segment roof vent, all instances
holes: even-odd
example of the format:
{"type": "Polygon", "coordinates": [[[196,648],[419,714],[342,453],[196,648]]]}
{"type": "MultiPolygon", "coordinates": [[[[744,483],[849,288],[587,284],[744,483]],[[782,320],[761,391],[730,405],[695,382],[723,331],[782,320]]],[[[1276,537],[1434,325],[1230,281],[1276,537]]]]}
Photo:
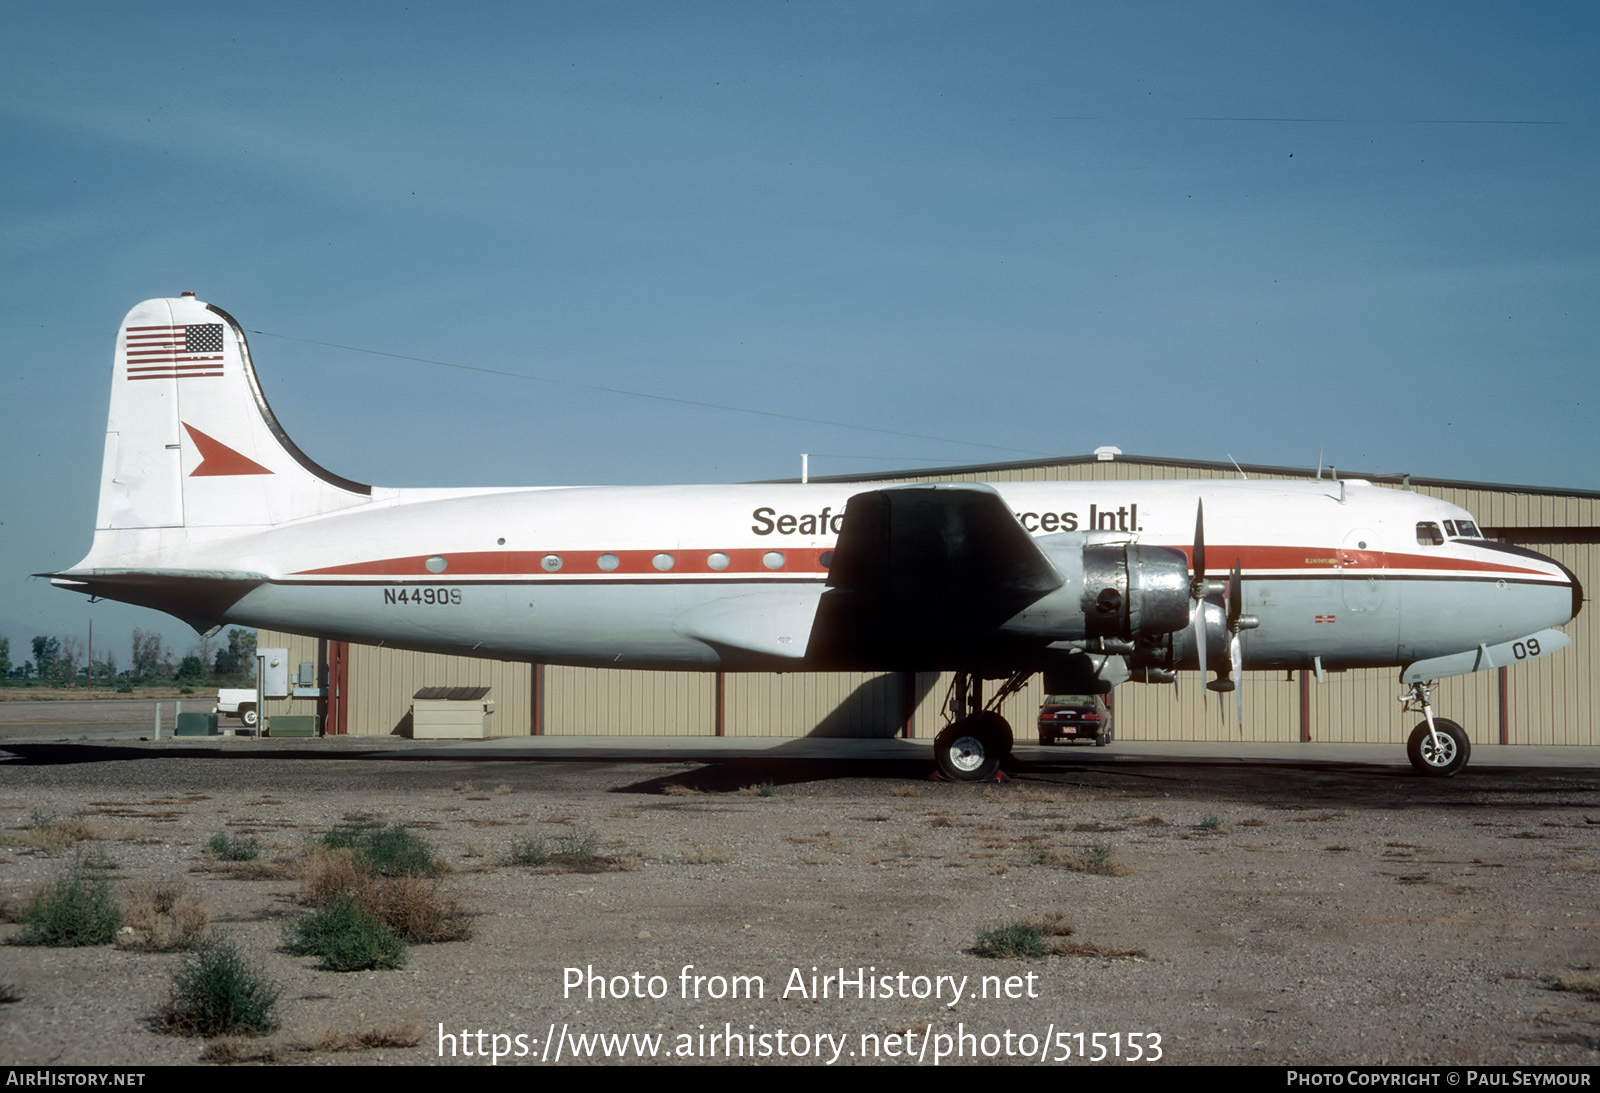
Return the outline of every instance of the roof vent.
{"type": "Polygon", "coordinates": [[[1112,461],[1118,456],[1123,454],[1120,448],[1113,446],[1102,446],[1096,448],[1093,453],[1098,461],[1112,461]]]}

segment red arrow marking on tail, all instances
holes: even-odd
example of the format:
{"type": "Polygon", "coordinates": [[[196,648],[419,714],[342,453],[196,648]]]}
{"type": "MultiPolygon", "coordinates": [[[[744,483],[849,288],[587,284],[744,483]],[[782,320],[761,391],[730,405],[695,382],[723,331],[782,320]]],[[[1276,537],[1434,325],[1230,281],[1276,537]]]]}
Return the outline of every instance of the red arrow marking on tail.
{"type": "Polygon", "coordinates": [[[190,477],[209,476],[233,476],[269,474],[273,472],[231,448],[187,424],[182,423],[201,454],[201,463],[191,472],[190,477]]]}

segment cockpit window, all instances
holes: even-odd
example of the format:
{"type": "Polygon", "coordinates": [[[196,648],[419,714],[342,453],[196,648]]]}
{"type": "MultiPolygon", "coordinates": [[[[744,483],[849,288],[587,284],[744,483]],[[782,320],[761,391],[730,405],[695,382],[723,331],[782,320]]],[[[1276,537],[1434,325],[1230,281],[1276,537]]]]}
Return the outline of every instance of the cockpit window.
{"type": "Polygon", "coordinates": [[[1442,545],[1445,541],[1438,524],[1431,521],[1419,521],[1416,526],[1416,538],[1419,545],[1442,545]]]}
{"type": "Polygon", "coordinates": [[[1451,537],[1456,537],[1458,533],[1455,520],[1445,520],[1443,523],[1445,534],[1451,537]]]}
{"type": "Polygon", "coordinates": [[[1456,521],[1460,537],[1467,538],[1482,538],[1481,533],[1475,525],[1473,521],[1467,520],[1456,521]]]}

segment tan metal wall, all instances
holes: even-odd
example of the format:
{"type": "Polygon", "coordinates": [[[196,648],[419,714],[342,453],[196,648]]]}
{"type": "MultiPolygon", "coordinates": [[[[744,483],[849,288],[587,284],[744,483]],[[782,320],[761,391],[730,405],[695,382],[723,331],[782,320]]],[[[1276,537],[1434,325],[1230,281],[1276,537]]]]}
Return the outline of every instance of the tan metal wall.
{"type": "MultiPolygon", "coordinates": [[[[863,673],[757,674],[668,673],[550,667],[543,668],[537,717],[547,735],[713,735],[720,728],[728,736],[891,735],[909,723],[912,737],[930,738],[940,729],[950,674],[920,673],[908,681],[904,675],[863,673]]],[[[1299,741],[1304,728],[1315,741],[1402,743],[1418,717],[1400,713],[1398,673],[1393,669],[1329,673],[1324,684],[1310,683],[1304,712],[1299,674],[1250,673],[1243,684],[1244,728],[1236,724],[1233,697],[1206,693],[1197,675],[1186,672],[1175,686],[1126,684],[1114,693],[1117,737],[1124,739],[1299,741]]],[[[1504,727],[1508,743],[1600,745],[1600,735],[1590,717],[1600,665],[1600,610],[1590,609],[1566,628],[1575,641],[1571,649],[1531,664],[1442,681],[1433,693],[1437,712],[1461,723],[1475,744],[1497,743],[1504,727]]],[[[412,693],[424,686],[475,685],[491,687],[496,735],[524,735],[535,729],[534,668],[522,664],[352,646],[350,660],[350,733],[378,734],[403,731],[412,693]]],[[[1486,486],[1416,484],[1411,488],[1468,508],[1485,528],[1506,530],[1509,540],[1557,558],[1573,570],[1589,591],[1600,587],[1600,498],[1523,493],[1486,486]]],[[[959,476],[967,480],[1012,481],[1233,478],[1238,472],[1228,468],[1119,460],[978,468],[959,476]]],[[[1043,688],[1037,678],[1004,706],[1019,741],[1030,741],[1043,688]]],[[[292,663],[326,657],[318,641],[262,631],[261,646],[289,645],[292,663]]],[[[317,713],[315,702],[275,703],[269,713],[317,713]]],[[[875,481],[949,480],[948,470],[875,481]]],[[[1251,468],[1250,478],[1305,477],[1251,468]]]]}
{"type": "Polygon", "coordinates": [[[549,666],[544,668],[544,707],[543,730],[547,735],[659,736],[714,734],[716,677],[713,673],[679,673],[624,670],[606,670],[549,666]]]}

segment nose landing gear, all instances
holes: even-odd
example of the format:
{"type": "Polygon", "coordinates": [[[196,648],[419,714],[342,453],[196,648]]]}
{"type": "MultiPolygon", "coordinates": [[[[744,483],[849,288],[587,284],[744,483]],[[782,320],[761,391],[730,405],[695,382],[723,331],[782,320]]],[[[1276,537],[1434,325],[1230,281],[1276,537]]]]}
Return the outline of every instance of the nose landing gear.
{"type": "Polygon", "coordinates": [[[1460,725],[1448,719],[1434,717],[1431,705],[1431,682],[1419,682],[1411,684],[1411,691],[1400,698],[1405,711],[1421,711],[1426,719],[1411,732],[1407,747],[1408,758],[1418,773],[1428,777],[1452,777],[1465,767],[1470,757],[1470,741],[1460,725]]]}

